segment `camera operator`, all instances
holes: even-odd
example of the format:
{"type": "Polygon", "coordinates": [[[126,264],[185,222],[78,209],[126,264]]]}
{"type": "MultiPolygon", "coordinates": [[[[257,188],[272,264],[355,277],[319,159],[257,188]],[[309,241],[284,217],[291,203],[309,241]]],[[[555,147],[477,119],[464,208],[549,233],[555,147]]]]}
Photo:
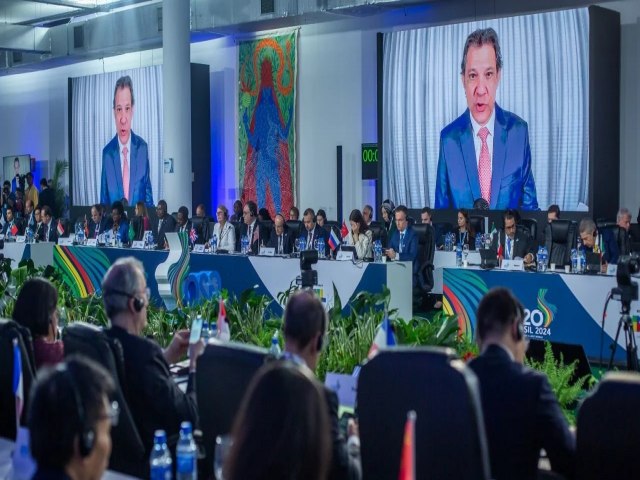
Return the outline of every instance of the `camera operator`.
{"type": "Polygon", "coordinates": [[[2,218],[4,223],[6,216],[6,211],[7,207],[13,208],[15,205],[15,194],[11,192],[11,182],[5,180],[3,184],[2,191],[2,218]]]}

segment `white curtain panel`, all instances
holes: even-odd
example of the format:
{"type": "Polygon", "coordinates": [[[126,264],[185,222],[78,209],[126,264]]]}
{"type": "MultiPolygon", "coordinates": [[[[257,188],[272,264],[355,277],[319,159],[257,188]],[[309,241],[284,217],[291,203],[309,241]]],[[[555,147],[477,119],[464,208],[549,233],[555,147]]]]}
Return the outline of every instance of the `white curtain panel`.
{"type": "Polygon", "coordinates": [[[496,102],[503,108],[516,114],[528,122],[532,157],[532,165],[540,209],[556,202],[562,210],[583,210],[588,201],[589,55],[589,21],[587,8],[395,32],[384,34],[383,71],[383,196],[413,209],[434,205],[440,131],[467,108],[460,72],[463,48],[468,34],[479,28],[493,27],[498,34],[503,58],[503,68],[496,102]]]}
{"type": "Polygon", "coordinates": [[[146,141],[148,146],[151,180],[154,203],[164,196],[162,181],[163,97],[163,86],[161,65],[143,68],[113,72],[76,78],[72,79],[71,127],[72,135],[72,156],[71,161],[73,193],[72,204],[77,205],[91,205],[99,202],[102,160],[102,149],[116,134],[115,121],[113,111],[113,99],[116,80],[125,75],[129,75],[132,80],[134,97],[134,115],[132,121],[132,131],[146,141]]]}

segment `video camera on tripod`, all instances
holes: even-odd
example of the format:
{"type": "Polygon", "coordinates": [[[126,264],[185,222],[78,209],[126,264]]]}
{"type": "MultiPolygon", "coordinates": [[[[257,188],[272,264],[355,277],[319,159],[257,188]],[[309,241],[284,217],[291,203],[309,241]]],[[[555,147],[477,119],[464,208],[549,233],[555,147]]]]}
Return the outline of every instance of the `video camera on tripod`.
{"type": "Polygon", "coordinates": [[[608,368],[612,368],[615,354],[617,347],[617,343],[621,328],[624,330],[625,342],[627,353],[627,370],[638,371],[637,345],[636,344],[630,314],[631,302],[638,300],[638,283],[632,280],[631,275],[636,274],[640,272],[640,256],[637,254],[621,255],[618,261],[616,278],[617,280],[617,286],[611,290],[611,298],[621,302],[621,316],[618,325],[614,341],[611,347],[612,352],[608,368]]]}

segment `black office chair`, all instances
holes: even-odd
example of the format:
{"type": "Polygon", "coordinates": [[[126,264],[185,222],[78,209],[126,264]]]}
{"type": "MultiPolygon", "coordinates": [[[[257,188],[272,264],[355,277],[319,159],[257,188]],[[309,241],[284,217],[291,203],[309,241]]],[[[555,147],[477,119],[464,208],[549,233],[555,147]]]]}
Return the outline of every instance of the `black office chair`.
{"type": "Polygon", "coordinates": [[[603,233],[607,230],[611,231],[614,238],[618,247],[619,255],[628,255],[631,250],[631,241],[629,233],[624,229],[619,226],[614,222],[602,222],[597,224],[597,229],[599,233],[603,233]]]}
{"type": "Polygon", "coordinates": [[[576,246],[576,227],[575,223],[569,220],[559,219],[548,224],[546,231],[545,245],[549,254],[549,263],[554,263],[558,266],[570,265],[571,261],[570,257],[571,251],[576,246]]]}
{"type": "Polygon", "coordinates": [[[375,478],[388,479],[397,477],[403,441],[403,432],[408,410],[414,410],[417,414],[415,428],[416,478],[461,479],[489,479],[489,461],[477,377],[462,361],[456,359],[451,349],[399,347],[382,351],[362,367],[358,383],[357,400],[360,432],[362,468],[363,478],[375,478]]]}
{"type": "Polygon", "coordinates": [[[432,226],[428,224],[416,224],[412,227],[418,236],[418,267],[417,278],[415,283],[417,291],[413,293],[418,294],[422,297],[432,291],[434,283],[433,272],[434,267],[433,262],[435,251],[434,230],[432,226]]]}
{"type": "Polygon", "coordinates": [[[454,231],[454,228],[452,224],[448,222],[434,222],[433,224],[435,236],[435,242],[437,247],[444,244],[444,239],[445,235],[454,231]]]}
{"type": "Polygon", "coordinates": [[[138,430],[129,408],[126,399],[126,393],[123,389],[125,375],[123,350],[120,342],[107,336],[100,328],[93,325],[77,322],[69,325],[64,329],[63,338],[65,349],[65,356],[76,354],[84,355],[102,365],[111,375],[116,385],[115,399],[118,403],[120,408],[119,421],[117,426],[112,426],[111,433],[113,447],[109,463],[109,469],[139,478],[148,478],[149,474],[148,459],[138,430]]]}
{"type": "Polygon", "coordinates": [[[469,215],[469,221],[470,225],[475,235],[482,234],[486,233],[484,226],[484,217],[479,215],[469,215]]]}
{"type": "Polygon", "coordinates": [[[371,222],[369,228],[372,233],[372,238],[373,242],[380,240],[381,244],[382,244],[383,248],[387,248],[388,244],[388,240],[387,231],[384,225],[384,223],[380,222],[371,222]]]}
{"type": "Polygon", "coordinates": [[[535,219],[524,218],[520,220],[519,225],[527,229],[529,235],[532,240],[537,241],[538,237],[538,225],[535,219]]]}
{"type": "Polygon", "coordinates": [[[301,230],[303,227],[302,225],[302,221],[298,220],[287,220],[286,222],[287,228],[290,233],[291,238],[295,241],[300,235],[301,230]]]}
{"type": "Polygon", "coordinates": [[[196,391],[200,417],[200,422],[206,454],[205,463],[200,466],[206,478],[210,475],[214,458],[216,436],[230,433],[236,415],[248,386],[254,375],[264,363],[267,356],[267,350],[249,345],[230,343],[225,343],[214,340],[210,340],[203,353],[198,359],[196,371],[196,391]]]}
{"type": "Polygon", "coordinates": [[[640,417],[636,414],[640,403],[640,375],[634,372],[611,372],[606,375],[583,402],[578,412],[577,423],[577,433],[576,478],[584,480],[611,478],[611,479],[638,478],[638,468],[635,461],[638,445],[640,445],[640,417]]]}
{"type": "Polygon", "coordinates": [[[21,356],[23,383],[23,397],[24,401],[22,413],[20,420],[20,425],[26,425],[28,405],[31,387],[35,377],[35,362],[33,351],[31,335],[28,329],[12,320],[6,319],[0,319],[0,437],[16,440],[16,404],[13,389],[14,353],[13,339],[17,340],[21,356]]]}
{"type": "Polygon", "coordinates": [[[241,251],[241,227],[243,223],[242,221],[237,221],[239,222],[233,222],[232,224],[234,228],[235,232],[235,236],[236,242],[235,249],[236,253],[241,251]]]}
{"type": "Polygon", "coordinates": [[[326,221],[323,227],[330,234],[332,230],[339,232],[341,228],[341,223],[337,221],[326,221]]]}

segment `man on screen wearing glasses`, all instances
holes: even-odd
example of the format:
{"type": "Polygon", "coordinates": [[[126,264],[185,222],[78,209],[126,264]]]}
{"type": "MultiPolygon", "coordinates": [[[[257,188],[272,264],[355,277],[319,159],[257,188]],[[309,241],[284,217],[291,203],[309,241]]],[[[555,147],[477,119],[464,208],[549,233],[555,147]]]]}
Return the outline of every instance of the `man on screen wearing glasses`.
{"type": "Polygon", "coordinates": [[[132,81],[129,76],[123,76],[117,80],[114,93],[113,108],[116,130],[116,135],[104,148],[102,154],[102,165],[100,201],[103,205],[110,205],[125,198],[129,205],[135,205],[138,201],[142,201],[148,206],[153,206],[153,196],[150,178],[150,171],[148,149],[147,143],[140,137],[134,134],[131,129],[131,125],[134,113],[134,97],[132,81]]]}

